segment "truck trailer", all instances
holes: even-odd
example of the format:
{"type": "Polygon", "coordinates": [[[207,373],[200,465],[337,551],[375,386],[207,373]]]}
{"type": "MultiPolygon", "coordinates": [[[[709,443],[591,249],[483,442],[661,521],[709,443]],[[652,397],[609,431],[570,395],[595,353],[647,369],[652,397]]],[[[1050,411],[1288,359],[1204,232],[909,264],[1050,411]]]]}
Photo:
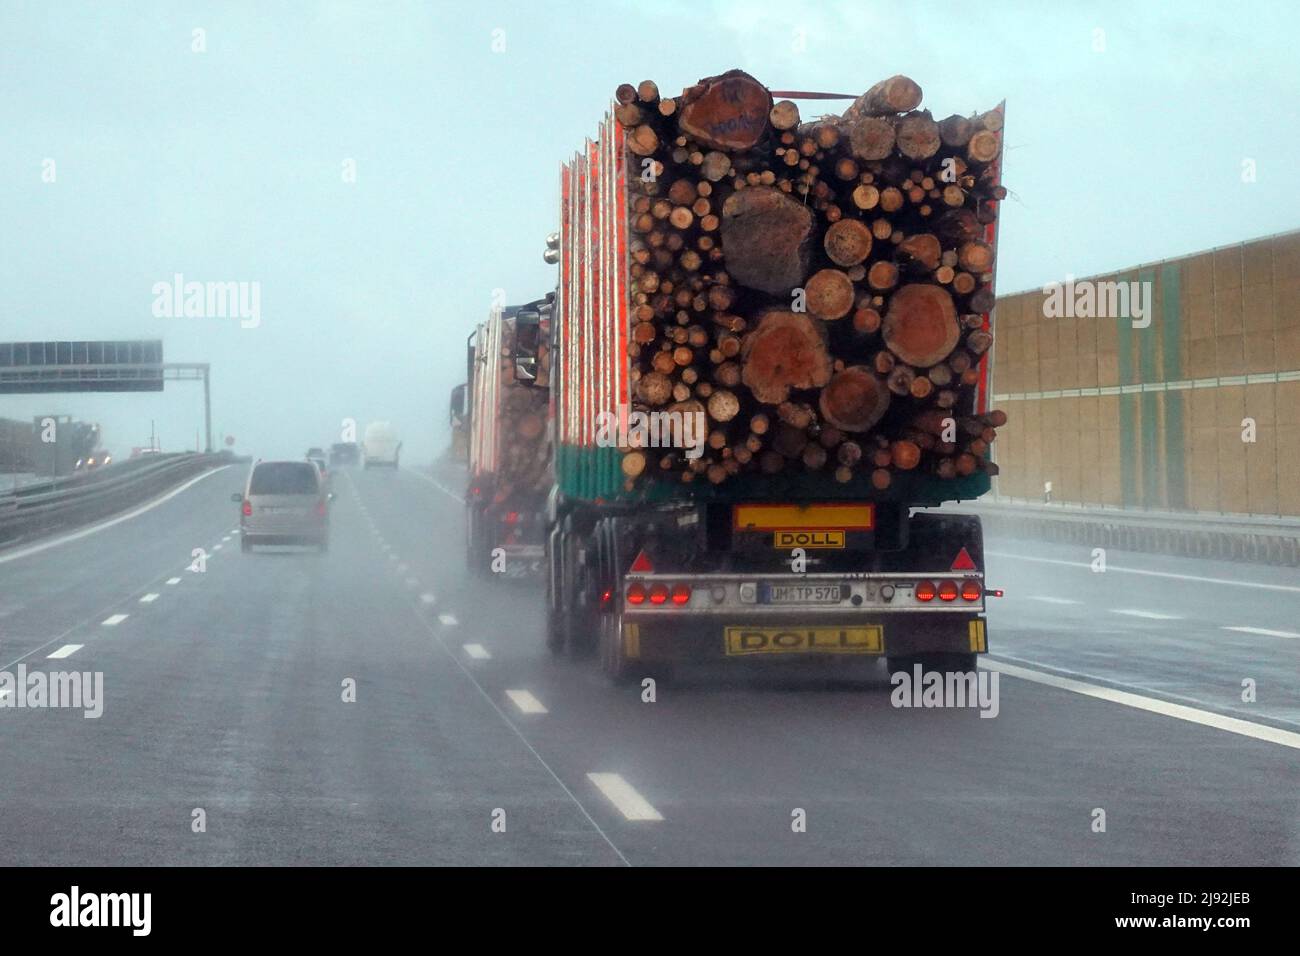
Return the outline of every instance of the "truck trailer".
{"type": "Polygon", "coordinates": [[[466,508],[467,565],[478,574],[494,572],[505,577],[529,576],[540,572],[543,556],[543,517],[546,495],[551,483],[550,460],[551,446],[547,436],[547,396],[549,356],[544,341],[550,323],[553,295],[519,306],[495,307],[467,342],[466,412],[463,419],[468,448],[466,508]],[[514,357],[527,351],[529,359],[514,357]]]}
{"type": "MultiPolygon", "coordinates": [[[[926,509],[983,495],[996,471],[987,447],[1005,416],[989,410],[991,314],[1003,108],[937,123],[917,111],[921,89],[902,76],[873,87],[840,116],[800,125],[797,107],[737,70],[699,83],[666,104],[653,83],[621,87],[596,136],[561,169],[557,286],[550,336],[554,478],[545,513],[547,641],[553,651],[596,652],[615,681],[696,661],[816,661],[833,666],[884,656],[890,669],[969,671],[987,648],[983,540],[978,516],[926,509]],[[696,453],[672,413],[704,416],[706,455],[696,453]],[[663,423],[674,440],[655,447],[663,432],[627,427],[637,413],[663,423]],[[805,360],[822,342],[834,350],[825,370],[805,360]],[[798,242],[783,240],[790,221],[807,231],[798,242]],[[834,303],[841,285],[849,288],[847,311],[834,303]],[[790,197],[814,214],[786,210],[790,197]],[[748,364],[725,370],[731,356],[748,364]]],[[[513,357],[527,366],[536,356],[516,347],[513,357]]]]}

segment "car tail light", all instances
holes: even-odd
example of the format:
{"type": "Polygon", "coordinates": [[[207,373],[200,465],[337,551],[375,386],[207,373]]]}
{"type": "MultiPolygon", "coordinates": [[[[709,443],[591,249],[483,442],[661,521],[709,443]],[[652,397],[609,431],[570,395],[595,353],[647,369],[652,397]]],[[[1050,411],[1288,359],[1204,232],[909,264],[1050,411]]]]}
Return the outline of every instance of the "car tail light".
{"type": "Polygon", "coordinates": [[[669,596],[669,588],[664,584],[653,584],[649,591],[649,598],[651,603],[657,605],[663,605],[667,600],[669,596]]]}
{"type": "Polygon", "coordinates": [[[955,581],[943,581],[939,583],[938,592],[939,599],[945,602],[952,602],[957,598],[959,591],[958,587],[955,581]]]}
{"type": "Polygon", "coordinates": [[[638,583],[633,583],[627,589],[626,594],[626,598],[629,604],[640,605],[644,603],[646,599],[646,590],[644,586],[638,583]]]}
{"type": "Polygon", "coordinates": [[[242,505],[242,513],[244,517],[251,516],[253,511],[251,503],[249,500],[245,499],[242,505]]]}
{"type": "Polygon", "coordinates": [[[921,581],[916,584],[914,591],[916,599],[923,602],[928,602],[934,599],[936,592],[934,584],[928,581],[921,581]]]}
{"type": "Polygon", "coordinates": [[[690,599],[692,591],[691,587],[686,584],[675,584],[671,591],[671,599],[674,605],[684,605],[688,603],[690,599]]]}
{"type": "Polygon", "coordinates": [[[970,602],[978,601],[982,595],[982,588],[980,582],[973,580],[967,580],[963,582],[961,589],[961,596],[963,600],[970,602]]]}

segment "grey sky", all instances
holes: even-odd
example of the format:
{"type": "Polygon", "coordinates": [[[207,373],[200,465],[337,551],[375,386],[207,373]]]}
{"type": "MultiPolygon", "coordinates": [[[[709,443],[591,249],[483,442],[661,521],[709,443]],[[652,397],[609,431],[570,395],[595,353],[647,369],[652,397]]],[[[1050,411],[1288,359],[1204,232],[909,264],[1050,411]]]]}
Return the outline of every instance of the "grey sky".
{"type": "MultiPolygon", "coordinates": [[[[238,436],[238,449],[258,455],[301,454],[307,445],[335,440],[342,418],[393,420],[412,459],[429,459],[445,445],[446,391],[463,376],[465,338],[499,286],[513,302],[538,296],[554,283],[540,256],[543,237],[555,227],[558,166],[592,132],[618,82],[654,78],[667,92],[731,67],[745,68],[771,87],[856,92],[897,71],[914,76],[936,116],[1007,104],[1007,152],[998,285],[1011,291],[1293,229],[1300,204],[1288,164],[1300,151],[1300,67],[1290,47],[1296,13],[1290,4],[1249,3],[1227,17],[1221,4],[1103,3],[1066,11],[1053,4],[813,3],[779,0],[612,3],[92,3],[2,1],[0,15],[0,340],[162,337],[169,360],[213,362],[214,428],[238,436]],[[151,287],[180,271],[190,280],[260,282],[261,325],[241,330],[238,319],[155,319],[151,287]],[[193,29],[206,30],[206,53],[191,52],[193,29]],[[1257,163],[1257,183],[1241,181],[1246,159],[1257,163]],[[56,182],[41,181],[46,159],[56,161],[56,182]],[[343,163],[355,159],[356,183],[343,182],[343,163]]],[[[176,382],[161,395],[0,397],[0,417],[59,412],[103,423],[106,446],[120,454],[145,440],[154,417],[166,448],[191,444],[202,415],[199,386],[176,382]]]]}

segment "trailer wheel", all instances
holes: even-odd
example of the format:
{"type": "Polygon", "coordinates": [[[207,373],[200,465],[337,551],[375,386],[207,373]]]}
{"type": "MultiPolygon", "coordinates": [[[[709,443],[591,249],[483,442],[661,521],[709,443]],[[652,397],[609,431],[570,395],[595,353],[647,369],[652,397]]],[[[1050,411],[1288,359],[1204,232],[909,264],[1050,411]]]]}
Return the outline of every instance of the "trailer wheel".
{"type": "Polygon", "coordinates": [[[609,611],[600,615],[600,651],[602,667],[608,678],[616,685],[628,684],[632,677],[632,663],[626,656],[623,639],[622,622],[622,614],[618,611],[609,611]]]}

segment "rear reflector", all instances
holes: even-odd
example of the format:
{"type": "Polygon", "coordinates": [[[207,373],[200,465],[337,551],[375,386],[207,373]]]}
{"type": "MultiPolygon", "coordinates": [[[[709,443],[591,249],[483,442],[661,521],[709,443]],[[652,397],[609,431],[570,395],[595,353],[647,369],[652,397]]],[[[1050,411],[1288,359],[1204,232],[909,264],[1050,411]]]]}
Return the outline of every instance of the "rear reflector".
{"type": "Polygon", "coordinates": [[[653,573],[654,568],[652,563],[644,551],[642,549],[638,554],[630,568],[630,573],[653,573]]]}
{"type": "Polygon", "coordinates": [[[934,584],[928,581],[921,581],[916,584],[914,591],[916,599],[923,602],[929,602],[935,597],[936,591],[934,584]]]}
{"type": "Polygon", "coordinates": [[[982,594],[982,589],[980,583],[974,580],[966,580],[961,587],[961,596],[963,600],[970,602],[978,601],[982,594]]]}
{"type": "Polygon", "coordinates": [[[959,591],[957,584],[953,581],[943,581],[939,583],[938,592],[939,599],[945,602],[951,602],[957,598],[959,591]]]}
{"type": "Polygon", "coordinates": [[[950,570],[955,571],[968,571],[977,570],[977,567],[966,548],[962,547],[951,565],[950,570]]]}

